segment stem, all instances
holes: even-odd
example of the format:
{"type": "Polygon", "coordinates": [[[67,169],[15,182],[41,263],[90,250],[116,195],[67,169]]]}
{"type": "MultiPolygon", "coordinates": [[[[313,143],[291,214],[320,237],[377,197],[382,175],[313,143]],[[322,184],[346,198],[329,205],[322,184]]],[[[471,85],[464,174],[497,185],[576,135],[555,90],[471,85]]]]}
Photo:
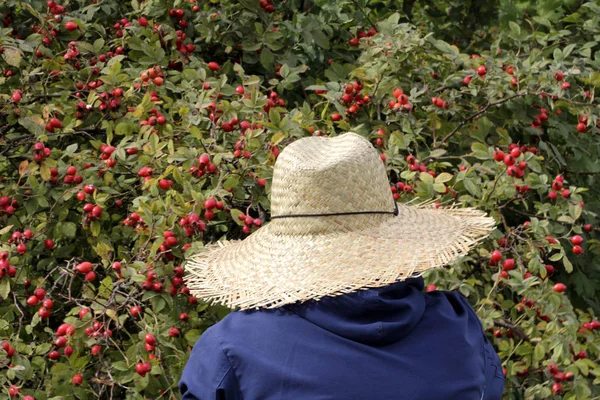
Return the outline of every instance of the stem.
{"type": "Polygon", "coordinates": [[[479,111],[473,114],[462,121],[432,149],[436,150],[445,144],[448,140],[458,132],[458,130],[471,121],[481,115],[485,113],[490,107],[503,104],[513,99],[536,93],[523,92],[525,93],[519,93],[496,102],[490,103],[483,108],[479,111]]]}

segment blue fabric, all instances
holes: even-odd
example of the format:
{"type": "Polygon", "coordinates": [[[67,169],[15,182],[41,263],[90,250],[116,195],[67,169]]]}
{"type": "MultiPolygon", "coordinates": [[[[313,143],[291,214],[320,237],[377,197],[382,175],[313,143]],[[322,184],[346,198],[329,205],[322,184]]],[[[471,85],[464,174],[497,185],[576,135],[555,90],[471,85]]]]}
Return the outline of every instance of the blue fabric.
{"type": "Polygon", "coordinates": [[[423,279],[415,278],[388,286],[271,310],[232,313],[205,332],[195,345],[179,384],[183,400],[388,400],[396,399],[409,400],[495,400],[501,398],[504,382],[500,360],[485,336],[480,322],[469,303],[459,293],[442,291],[423,293],[423,279]]]}

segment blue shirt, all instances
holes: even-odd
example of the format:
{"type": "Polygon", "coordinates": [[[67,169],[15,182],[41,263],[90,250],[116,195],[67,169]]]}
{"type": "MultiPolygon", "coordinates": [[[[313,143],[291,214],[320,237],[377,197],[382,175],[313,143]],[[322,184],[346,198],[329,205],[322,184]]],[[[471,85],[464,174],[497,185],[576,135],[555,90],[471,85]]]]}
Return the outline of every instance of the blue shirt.
{"type": "Polygon", "coordinates": [[[206,330],[195,345],[179,384],[183,400],[397,400],[496,400],[502,397],[504,379],[500,359],[484,335],[481,323],[468,301],[456,292],[437,291],[423,293],[423,278],[414,278],[384,287],[268,310],[232,312],[220,322],[206,330]]]}

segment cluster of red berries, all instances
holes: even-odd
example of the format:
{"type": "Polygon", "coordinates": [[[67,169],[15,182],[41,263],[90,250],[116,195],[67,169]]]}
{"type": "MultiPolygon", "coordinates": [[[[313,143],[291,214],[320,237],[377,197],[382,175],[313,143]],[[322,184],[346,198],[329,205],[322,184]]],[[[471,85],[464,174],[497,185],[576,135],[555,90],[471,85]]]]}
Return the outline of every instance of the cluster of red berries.
{"type": "Polygon", "coordinates": [[[42,306],[38,310],[38,314],[42,319],[46,319],[50,317],[53,306],[53,300],[49,298],[46,298],[46,290],[42,288],[38,288],[34,290],[34,294],[27,299],[26,302],[29,306],[35,306],[42,302],[42,306]]]}
{"type": "Polygon", "coordinates": [[[186,217],[180,218],[179,224],[184,230],[185,234],[189,237],[193,235],[197,232],[204,232],[206,229],[206,223],[200,219],[199,215],[195,213],[191,213],[186,217]]]}
{"type": "Polygon", "coordinates": [[[208,173],[217,173],[217,168],[216,164],[212,163],[208,154],[202,154],[197,160],[198,165],[190,167],[188,172],[198,177],[201,177],[208,173]]]}
{"type": "Polygon", "coordinates": [[[570,241],[573,246],[572,249],[573,253],[578,255],[583,254],[584,251],[581,245],[584,241],[583,237],[579,235],[575,235],[570,238],[570,241]]]}
{"type": "Polygon", "coordinates": [[[400,199],[401,193],[410,193],[413,191],[413,187],[411,185],[403,183],[404,182],[398,182],[395,184],[391,185],[391,190],[393,194],[393,198],[396,200],[400,199]]]}
{"type": "Polygon", "coordinates": [[[262,220],[259,218],[253,218],[249,216],[243,214],[238,215],[239,220],[244,222],[244,226],[242,227],[242,231],[246,234],[248,234],[252,232],[252,228],[254,227],[259,228],[262,224],[262,220]]]}
{"type": "MultiPolygon", "coordinates": [[[[86,327],[85,331],[86,335],[97,339],[102,337],[107,338],[112,337],[112,330],[105,328],[103,324],[98,321],[94,321],[91,326],[86,327]],[[104,332],[103,330],[104,327],[104,332]]],[[[94,345],[91,349],[91,353],[95,356],[99,354],[101,350],[101,345],[94,345]]]]}
{"type": "Polygon", "coordinates": [[[0,279],[7,275],[10,277],[14,277],[15,276],[17,271],[15,266],[10,265],[9,258],[8,260],[8,255],[9,255],[7,251],[3,251],[1,252],[0,253],[0,279]]]}
{"type": "MultiPolygon", "coordinates": [[[[77,82],[76,85],[77,89],[83,91],[90,91],[99,88],[105,84],[102,80],[98,79],[99,80],[90,80],[90,81],[86,83],[82,82],[77,82]]],[[[77,92],[76,95],[77,98],[81,98],[82,94],[79,92],[77,92]]],[[[108,95],[104,95],[106,96],[98,96],[103,100],[105,100],[108,95]]],[[[92,73],[93,75],[96,70],[100,71],[96,68],[92,69],[92,73]]],[[[102,111],[104,110],[103,108],[102,111]]]]}
{"type": "MultiPolygon", "coordinates": [[[[114,111],[118,109],[121,105],[121,98],[124,94],[123,89],[119,88],[115,88],[109,92],[103,92],[98,95],[99,99],[101,103],[98,107],[99,110],[103,112],[108,111],[114,111]]],[[[103,81],[97,80],[97,84],[103,81]]]]}
{"type": "Polygon", "coordinates": [[[178,20],[178,25],[182,28],[186,28],[188,25],[187,20],[183,19],[184,15],[184,10],[182,9],[170,9],[169,11],[169,15],[174,18],[178,20]]]}
{"type": "Polygon", "coordinates": [[[579,331],[579,333],[585,334],[587,330],[588,331],[591,331],[600,330],[600,321],[596,320],[592,320],[591,322],[587,322],[583,323],[582,327],[579,331]]]}
{"type": "Polygon", "coordinates": [[[152,108],[154,109],[150,110],[149,114],[155,114],[151,116],[148,119],[140,121],[139,125],[142,126],[155,126],[157,125],[162,126],[166,124],[166,117],[156,110],[156,108],[152,108]]]}
{"type": "Polygon", "coordinates": [[[236,142],[235,146],[234,157],[238,158],[242,157],[247,159],[251,157],[251,152],[247,151],[242,151],[244,150],[246,145],[245,141],[244,141],[240,139],[236,142]]]}
{"type": "Polygon", "coordinates": [[[233,131],[240,122],[238,118],[234,117],[228,122],[219,121],[221,128],[223,131],[228,133],[233,131]]]}
{"type": "Polygon", "coordinates": [[[494,159],[499,162],[503,162],[507,167],[507,173],[509,176],[513,176],[517,178],[523,178],[527,166],[527,162],[523,160],[517,163],[518,158],[528,152],[535,154],[537,148],[524,146],[519,147],[517,144],[513,143],[509,145],[509,151],[506,155],[501,149],[496,150],[493,155],[494,159]]]}
{"type": "Polygon", "coordinates": [[[49,157],[51,153],[51,149],[47,147],[42,143],[38,142],[34,144],[33,151],[33,160],[39,163],[43,162],[45,158],[49,157]]]}
{"type": "Polygon", "coordinates": [[[559,82],[561,82],[562,81],[561,85],[561,89],[564,90],[566,90],[570,88],[570,83],[566,81],[563,81],[564,78],[564,74],[561,71],[557,71],[554,75],[554,79],[559,82]]]}
{"type": "Polygon", "coordinates": [[[557,364],[552,362],[547,366],[547,370],[552,377],[555,382],[552,387],[552,393],[555,395],[559,395],[563,393],[563,388],[560,382],[570,381],[574,380],[574,373],[569,371],[565,373],[560,371],[557,364]]]}
{"type": "Polygon", "coordinates": [[[540,110],[540,114],[537,115],[533,120],[531,124],[532,129],[533,128],[541,128],[543,122],[548,120],[547,110],[537,105],[534,105],[534,107],[540,110]]]}
{"type": "Polygon", "coordinates": [[[136,229],[142,229],[146,227],[145,223],[141,217],[135,212],[132,212],[123,222],[124,226],[136,227],[136,229]]]}
{"type": "Polygon", "coordinates": [[[579,122],[577,126],[577,131],[580,133],[585,133],[587,129],[588,117],[587,115],[583,115],[579,116],[579,122]]]}
{"type": "Polygon", "coordinates": [[[402,89],[396,87],[392,94],[395,100],[390,100],[388,104],[389,108],[396,111],[400,110],[410,112],[414,107],[409,103],[409,99],[407,95],[403,93],[402,89]]]}
{"type": "Polygon", "coordinates": [[[208,221],[212,220],[214,217],[214,209],[220,210],[224,210],[224,205],[222,201],[217,201],[213,198],[209,198],[204,202],[204,206],[206,210],[204,213],[204,218],[208,221]]]}
{"type": "Polygon", "coordinates": [[[557,175],[559,176],[556,176],[551,186],[552,190],[551,189],[548,195],[548,198],[553,201],[557,199],[559,190],[561,192],[561,196],[566,199],[567,198],[571,195],[571,191],[563,188],[564,182],[564,177],[561,175],[557,175]]]}
{"type": "Polygon", "coordinates": [[[143,167],[138,171],[137,175],[144,178],[144,181],[146,181],[152,178],[154,172],[152,168],[148,167],[143,167]]]}
{"type": "Polygon", "coordinates": [[[2,345],[2,349],[5,351],[6,355],[8,358],[12,358],[14,356],[15,352],[14,346],[13,348],[8,341],[4,341],[2,345]]]}
{"type": "Polygon", "coordinates": [[[169,260],[173,260],[175,258],[171,252],[171,248],[177,245],[178,241],[175,235],[172,231],[164,231],[163,234],[164,240],[158,249],[160,253],[162,253],[163,257],[169,260]]]}
{"type": "Polygon", "coordinates": [[[364,87],[360,81],[353,81],[355,82],[350,82],[345,86],[344,93],[340,99],[342,103],[348,106],[347,110],[349,114],[353,114],[357,113],[362,106],[370,102],[370,96],[361,94],[364,87]]]}
{"type": "Polygon", "coordinates": [[[87,104],[82,101],[78,101],[77,105],[76,106],[77,110],[75,115],[77,119],[82,119],[85,115],[90,113],[93,109],[93,106],[87,104]]]}
{"type": "MultiPolygon", "coordinates": [[[[20,387],[14,384],[11,384],[9,387],[8,391],[10,396],[15,398],[19,395],[20,391],[20,387]]],[[[33,397],[31,396],[25,396],[24,399],[26,398],[33,399],[33,397]]]]}
{"type": "Polygon", "coordinates": [[[0,198],[0,215],[5,214],[10,215],[14,214],[14,213],[18,207],[18,202],[15,198],[11,200],[8,196],[3,196],[1,197],[0,198]]]}
{"type": "Polygon", "coordinates": [[[103,211],[103,209],[99,206],[92,203],[86,203],[83,208],[84,213],[86,214],[86,218],[88,221],[95,220],[99,219],[103,211]]]}
{"type": "Polygon", "coordinates": [[[448,104],[442,99],[438,97],[432,97],[431,100],[432,105],[433,105],[438,108],[442,108],[447,109],[449,108],[448,104]]]}
{"type": "Polygon", "coordinates": [[[149,85],[151,80],[156,86],[162,86],[164,82],[164,75],[160,66],[152,67],[141,73],[141,78],[143,82],[143,85],[149,85]]]}
{"type": "Polygon", "coordinates": [[[176,294],[178,289],[182,288],[184,284],[183,278],[184,272],[183,268],[181,266],[177,266],[173,268],[174,276],[171,280],[171,290],[170,294],[174,295],[176,294]]]}
{"type": "Polygon", "coordinates": [[[152,370],[152,367],[150,363],[148,362],[141,362],[137,364],[136,365],[135,370],[139,375],[143,377],[152,370]]]}
{"type": "Polygon", "coordinates": [[[115,36],[118,37],[122,37],[123,33],[122,29],[132,26],[132,22],[131,22],[126,18],[122,18],[121,20],[117,22],[113,25],[113,29],[115,30],[115,36]]]}
{"type": "Polygon", "coordinates": [[[146,275],[146,279],[142,284],[142,288],[147,291],[153,291],[158,293],[162,292],[162,291],[164,287],[163,283],[161,281],[157,280],[158,276],[157,272],[154,270],[150,270],[146,275]]]}
{"type": "MultiPolygon", "coordinates": [[[[73,346],[67,346],[68,341],[67,336],[72,336],[75,334],[76,328],[72,325],[64,323],[57,328],[56,333],[57,337],[55,341],[55,347],[58,349],[63,349],[64,355],[69,358],[73,352],[73,346]]],[[[49,352],[48,355],[49,359],[54,360],[58,360],[60,357],[60,352],[56,349],[49,352]]]]}
{"type": "Polygon", "coordinates": [[[56,130],[60,130],[63,126],[61,120],[57,118],[51,118],[47,125],[45,127],[46,131],[50,133],[52,133],[56,130]]]}
{"type": "Polygon", "coordinates": [[[367,37],[371,37],[377,34],[377,31],[373,28],[371,27],[366,33],[364,30],[360,30],[357,34],[357,36],[350,39],[348,43],[350,45],[354,47],[358,47],[360,42],[358,41],[361,39],[367,37]]]}
{"type": "Polygon", "coordinates": [[[157,183],[157,185],[160,189],[167,190],[171,188],[171,187],[174,183],[174,181],[170,179],[160,179],[157,183]]]}
{"type": "MultiPolygon", "coordinates": [[[[77,57],[80,55],[80,51],[78,49],[77,44],[75,41],[71,41],[68,45],[68,47],[67,51],[64,55],[63,57],[65,61],[69,62],[70,61],[74,63],[75,62],[77,57]]],[[[75,68],[79,69],[78,67],[75,68]]]]}
{"type": "Polygon", "coordinates": [[[279,98],[277,92],[274,91],[269,94],[267,98],[266,97],[267,102],[268,103],[263,106],[263,111],[268,114],[271,108],[278,106],[282,107],[286,104],[284,99],[279,98]]]}
{"type": "Polygon", "coordinates": [[[259,2],[259,6],[265,11],[268,13],[273,13],[275,10],[275,8],[273,4],[272,5],[272,0],[260,0],[259,2]]]}
{"type": "Polygon", "coordinates": [[[89,282],[93,282],[96,278],[97,276],[94,270],[92,269],[94,268],[93,264],[87,261],[84,261],[84,262],[77,264],[74,269],[77,272],[83,275],[84,275],[84,279],[89,282]]]}
{"type": "Polygon", "coordinates": [[[79,184],[83,182],[83,178],[82,176],[77,174],[77,168],[74,166],[69,166],[66,170],[66,174],[63,179],[64,183],[70,183],[79,184]]]}
{"type": "Polygon", "coordinates": [[[416,159],[414,155],[408,155],[406,158],[406,162],[408,163],[410,171],[413,171],[428,172],[434,176],[435,178],[435,172],[433,171],[427,171],[427,168],[425,164],[419,164],[416,159]]]}
{"type": "Polygon", "coordinates": [[[175,46],[179,52],[187,58],[189,57],[188,53],[191,53],[195,51],[196,47],[195,45],[191,43],[185,44],[183,43],[187,36],[186,33],[182,32],[181,30],[177,30],[176,33],[176,37],[175,46]]]}
{"type": "Polygon", "coordinates": [[[111,157],[114,152],[116,149],[115,147],[107,144],[102,144],[99,149],[101,153],[99,157],[102,161],[103,160],[107,168],[111,168],[115,166],[117,164],[117,160],[115,158],[111,157]]]}
{"type": "Polygon", "coordinates": [[[17,243],[16,251],[21,255],[26,254],[27,248],[24,242],[31,239],[33,235],[32,230],[27,229],[22,232],[18,231],[13,232],[12,237],[8,240],[8,244],[17,243]]]}

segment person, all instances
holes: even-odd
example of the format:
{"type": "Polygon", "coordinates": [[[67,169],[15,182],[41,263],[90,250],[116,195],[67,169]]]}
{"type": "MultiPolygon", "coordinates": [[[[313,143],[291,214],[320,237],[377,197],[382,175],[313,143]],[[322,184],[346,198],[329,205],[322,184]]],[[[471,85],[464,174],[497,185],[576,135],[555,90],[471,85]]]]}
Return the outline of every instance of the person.
{"type": "Polygon", "coordinates": [[[361,135],[349,132],[335,137],[307,137],[294,141],[282,151],[274,165],[271,189],[271,220],[242,240],[224,240],[207,246],[206,251],[194,255],[186,262],[186,281],[191,293],[202,299],[238,309],[205,331],[195,345],[178,384],[184,400],[423,400],[427,399],[464,400],[494,400],[502,397],[504,379],[500,359],[487,339],[480,321],[468,301],[458,291],[424,291],[423,271],[448,265],[463,256],[494,229],[495,221],[480,211],[455,206],[441,207],[437,204],[398,204],[393,197],[386,170],[376,149],[361,135]]]}

